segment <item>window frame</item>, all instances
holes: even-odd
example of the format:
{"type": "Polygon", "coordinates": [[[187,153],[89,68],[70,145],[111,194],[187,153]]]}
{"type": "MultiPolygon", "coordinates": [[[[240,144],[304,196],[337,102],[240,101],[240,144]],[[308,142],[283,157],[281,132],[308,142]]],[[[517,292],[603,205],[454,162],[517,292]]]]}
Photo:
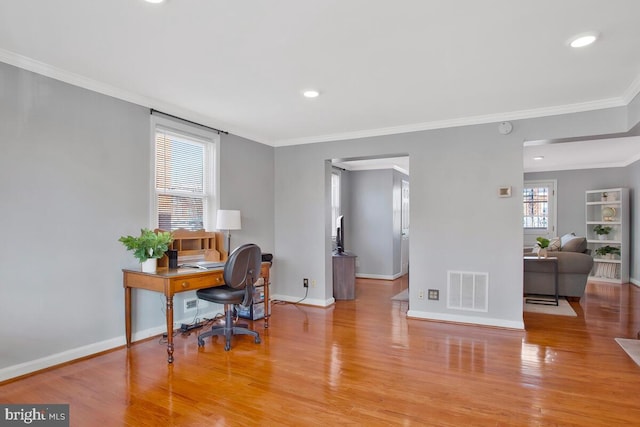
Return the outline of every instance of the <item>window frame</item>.
{"type": "Polygon", "coordinates": [[[203,179],[205,203],[203,203],[203,229],[212,230],[215,225],[216,213],[219,207],[219,149],[220,137],[218,133],[198,126],[184,123],[157,115],[151,114],[150,149],[150,214],[149,223],[152,228],[158,228],[159,224],[158,203],[158,194],[156,186],[156,132],[160,129],[177,135],[191,142],[200,143],[204,145],[204,162],[203,179]]]}
{"type": "Polygon", "coordinates": [[[524,213],[524,190],[528,188],[538,187],[536,188],[545,187],[549,189],[548,200],[547,199],[548,207],[547,217],[548,223],[546,228],[537,228],[533,227],[529,228],[524,228],[524,214],[521,220],[523,233],[524,247],[534,247],[536,237],[542,237],[553,238],[557,233],[557,180],[527,180],[523,182],[523,190],[521,196],[521,202],[523,206],[522,212],[524,213]]]}
{"type": "Polygon", "coordinates": [[[336,242],[337,234],[337,219],[341,214],[342,210],[341,195],[342,191],[341,190],[342,181],[341,170],[333,168],[331,172],[331,210],[332,220],[331,235],[332,241],[336,242]],[[337,194],[334,194],[334,190],[336,190],[336,186],[334,186],[334,177],[338,178],[337,179],[337,194]],[[334,204],[335,200],[337,203],[337,208],[334,204]]]}

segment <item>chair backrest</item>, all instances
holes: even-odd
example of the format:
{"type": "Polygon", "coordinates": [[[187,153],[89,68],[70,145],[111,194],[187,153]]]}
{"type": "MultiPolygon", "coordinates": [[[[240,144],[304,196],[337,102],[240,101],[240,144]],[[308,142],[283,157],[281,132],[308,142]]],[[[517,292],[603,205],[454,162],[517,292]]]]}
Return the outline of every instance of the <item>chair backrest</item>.
{"type": "Polygon", "coordinates": [[[235,249],[229,256],[225,265],[223,275],[225,283],[228,286],[237,289],[245,288],[246,292],[242,305],[246,306],[251,303],[253,292],[253,286],[260,277],[262,257],[260,248],[254,244],[244,244],[235,249]]]}

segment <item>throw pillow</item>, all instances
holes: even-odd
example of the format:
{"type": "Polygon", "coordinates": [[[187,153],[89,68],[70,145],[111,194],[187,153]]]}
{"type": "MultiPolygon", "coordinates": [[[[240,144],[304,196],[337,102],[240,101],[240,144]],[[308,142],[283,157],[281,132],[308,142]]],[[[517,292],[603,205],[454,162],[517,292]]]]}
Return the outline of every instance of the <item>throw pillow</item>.
{"type": "Polygon", "coordinates": [[[567,242],[567,244],[563,245],[561,250],[565,252],[576,252],[583,253],[587,248],[587,243],[586,238],[582,237],[576,237],[567,242]]]}
{"type": "Polygon", "coordinates": [[[548,247],[548,251],[560,251],[561,247],[561,241],[559,237],[555,237],[551,239],[548,247]]]}
{"type": "Polygon", "coordinates": [[[564,235],[560,238],[561,242],[561,247],[564,248],[565,244],[576,237],[575,234],[576,233],[569,233],[564,235]]]}

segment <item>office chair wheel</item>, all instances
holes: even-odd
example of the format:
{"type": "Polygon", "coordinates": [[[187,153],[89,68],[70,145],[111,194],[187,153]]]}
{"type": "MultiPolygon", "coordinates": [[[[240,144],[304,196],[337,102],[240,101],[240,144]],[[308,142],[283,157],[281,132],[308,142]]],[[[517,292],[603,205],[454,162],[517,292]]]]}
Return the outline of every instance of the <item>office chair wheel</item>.
{"type": "Polygon", "coordinates": [[[204,340],[200,338],[198,338],[198,347],[204,347],[204,340]]]}
{"type": "Polygon", "coordinates": [[[225,351],[229,351],[231,347],[230,343],[225,343],[225,351]]]}
{"type": "Polygon", "coordinates": [[[259,336],[256,336],[254,341],[256,344],[260,344],[261,342],[261,340],[259,336]]]}

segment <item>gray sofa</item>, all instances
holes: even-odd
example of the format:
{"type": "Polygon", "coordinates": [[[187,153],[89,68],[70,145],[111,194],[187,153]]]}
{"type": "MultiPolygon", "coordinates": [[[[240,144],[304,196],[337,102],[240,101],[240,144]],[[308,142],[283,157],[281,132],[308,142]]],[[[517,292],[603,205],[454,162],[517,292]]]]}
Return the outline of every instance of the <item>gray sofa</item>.
{"type": "MultiPolygon", "coordinates": [[[[593,266],[593,260],[587,248],[586,238],[576,237],[568,242],[557,251],[548,251],[548,257],[557,257],[558,275],[558,295],[578,299],[583,296],[588,278],[593,266]]],[[[552,295],[554,290],[553,281],[553,274],[550,263],[529,261],[524,263],[524,294],[552,295]]],[[[534,252],[524,252],[525,257],[538,257],[534,252]]]]}

